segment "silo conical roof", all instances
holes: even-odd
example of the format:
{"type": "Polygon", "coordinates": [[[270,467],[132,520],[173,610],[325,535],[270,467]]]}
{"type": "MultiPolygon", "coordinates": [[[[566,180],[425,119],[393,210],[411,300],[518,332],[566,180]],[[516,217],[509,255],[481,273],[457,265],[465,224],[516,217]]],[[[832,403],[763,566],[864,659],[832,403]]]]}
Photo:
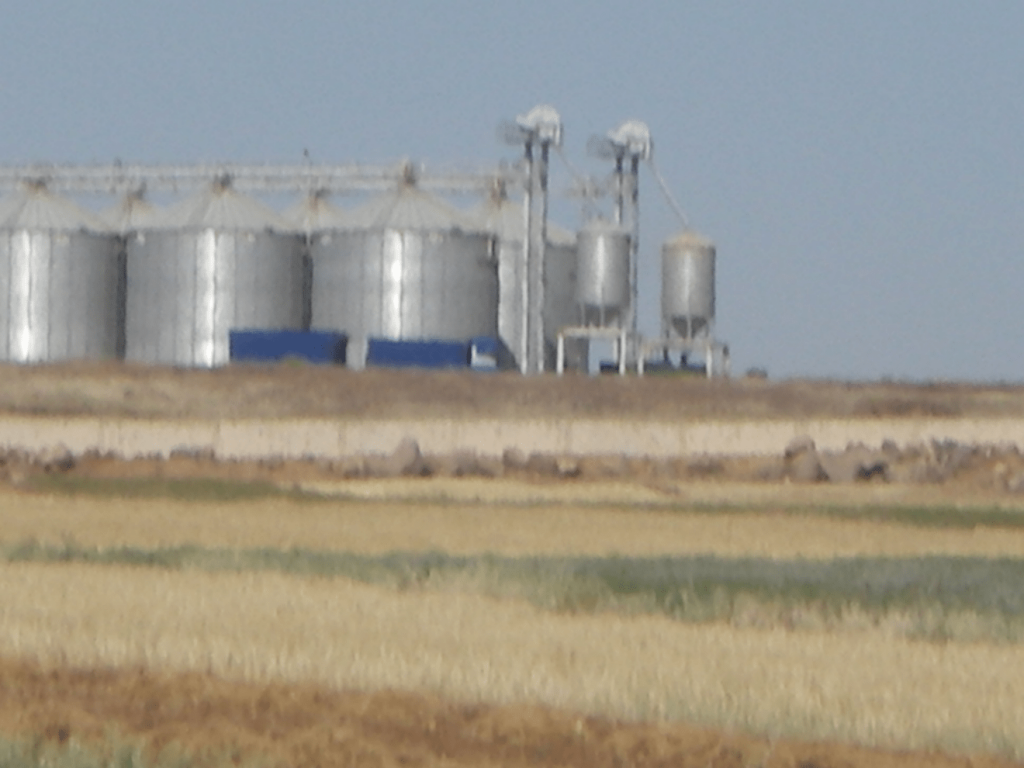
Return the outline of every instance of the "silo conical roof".
{"type": "Polygon", "coordinates": [[[629,234],[622,226],[602,216],[596,216],[586,221],[581,230],[587,232],[595,234],[629,234]]]}
{"type": "Polygon", "coordinates": [[[331,204],[325,196],[320,194],[307,195],[284,212],[284,217],[295,230],[302,232],[311,232],[329,230],[341,230],[351,228],[351,217],[349,212],[331,204]]]}
{"type": "Polygon", "coordinates": [[[180,230],[211,229],[253,231],[274,230],[289,231],[293,229],[285,219],[268,206],[259,201],[233,190],[228,184],[216,182],[190,197],[156,215],[149,223],[148,228],[180,230]]]}
{"type": "Polygon", "coordinates": [[[85,230],[102,233],[109,231],[108,225],[98,216],[86,210],[67,198],[52,194],[43,185],[31,184],[18,190],[0,201],[0,228],[9,229],[31,229],[69,232],[85,230]]]}
{"type": "Polygon", "coordinates": [[[145,228],[151,225],[159,214],[158,209],[137,193],[127,195],[118,203],[102,213],[103,218],[115,232],[123,233],[145,228]]]}
{"type": "Polygon", "coordinates": [[[367,202],[350,212],[348,228],[360,230],[380,230],[387,229],[429,231],[461,230],[467,232],[484,232],[483,226],[453,206],[409,183],[403,183],[395,188],[367,202]]]}
{"type": "Polygon", "coordinates": [[[714,247],[714,243],[708,238],[700,234],[693,230],[687,229],[672,236],[666,241],[666,245],[681,247],[692,247],[709,248],[714,247]]]}

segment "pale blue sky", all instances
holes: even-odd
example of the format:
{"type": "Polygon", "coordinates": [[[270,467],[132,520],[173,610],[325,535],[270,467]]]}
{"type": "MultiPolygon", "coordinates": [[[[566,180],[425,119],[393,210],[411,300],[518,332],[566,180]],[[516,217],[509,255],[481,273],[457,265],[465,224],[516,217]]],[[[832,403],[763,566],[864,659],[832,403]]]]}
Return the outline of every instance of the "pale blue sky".
{"type": "MultiPolygon", "coordinates": [[[[565,122],[565,152],[583,170],[602,175],[608,167],[585,156],[586,139],[633,117],[648,122],[655,140],[655,159],[695,227],[718,243],[718,331],[732,347],[736,367],[765,366],[773,376],[1001,380],[1024,379],[1024,269],[1024,99],[1024,3],[944,0],[819,2],[566,2],[533,0],[496,4],[465,0],[342,2],[39,0],[6,7],[0,39],[0,163],[91,162],[301,161],[304,148],[320,162],[385,162],[405,157],[432,165],[489,165],[515,154],[496,141],[496,125],[544,101],[557,107],[565,122]]],[[[680,227],[648,174],[641,179],[641,327],[657,330],[659,244],[680,227]]],[[[575,203],[553,206],[559,224],[577,226],[575,203]]],[[[565,190],[570,177],[557,162],[553,191],[565,190]]]]}

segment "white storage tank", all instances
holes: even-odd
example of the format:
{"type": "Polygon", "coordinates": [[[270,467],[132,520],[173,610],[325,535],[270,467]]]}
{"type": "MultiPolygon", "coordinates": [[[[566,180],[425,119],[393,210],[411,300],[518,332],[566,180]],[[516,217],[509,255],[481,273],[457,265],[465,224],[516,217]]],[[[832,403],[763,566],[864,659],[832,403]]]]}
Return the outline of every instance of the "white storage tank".
{"type": "Polygon", "coordinates": [[[622,326],[630,300],[630,235],[621,228],[603,219],[594,219],[587,223],[579,233],[578,240],[576,302],[586,325],[607,326],[622,326]]]}
{"type": "Polygon", "coordinates": [[[118,244],[101,219],[64,198],[49,193],[43,184],[30,184],[0,202],[0,360],[23,363],[52,362],[79,359],[115,359],[120,352],[122,288],[118,244]]]}
{"type": "Polygon", "coordinates": [[[262,203],[233,191],[227,180],[220,180],[192,197],[167,210],[128,237],[126,259],[126,360],[191,367],[213,367],[229,362],[229,332],[233,329],[301,330],[304,326],[305,312],[302,242],[285,220],[262,203]]]}
{"type": "Polygon", "coordinates": [[[465,214],[407,181],[346,214],[344,222],[312,233],[309,244],[312,271],[311,327],[346,332],[350,337],[401,340],[445,340],[462,341],[481,336],[496,337],[498,330],[498,276],[492,236],[465,214]]]}
{"type": "Polygon", "coordinates": [[[665,328],[681,338],[690,338],[709,332],[715,316],[715,247],[711,241],[695,232],[687,230],[664,242],[662,250],[662,311],[665,328]]]}

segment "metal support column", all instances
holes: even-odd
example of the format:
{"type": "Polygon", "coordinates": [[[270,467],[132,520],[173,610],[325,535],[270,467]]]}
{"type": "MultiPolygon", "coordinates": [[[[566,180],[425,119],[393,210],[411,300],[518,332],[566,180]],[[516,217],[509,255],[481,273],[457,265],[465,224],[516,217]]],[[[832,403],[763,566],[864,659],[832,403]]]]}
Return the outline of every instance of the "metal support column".
{"type": "Polygon", "coordinates": [[[533,145],[531,141],[526,141],[524,147],[524,160],[526,168],[526,183],[523,200],[523,212],[524,220],[521,262],[516,272],[519,279],[520,300],[518,304],[520,315],[519,319],[520,331],[517,348],[514,352],[521,374],[526,375],[532,372],[530,355],[531,323],[530,303],[531,289],[530,273],[531,253],[533,246],[532,230],[536,226],[534,222],[533,187],[533,145]]]}
{"type": "Polygon", "coordinates": [[[543,139],[536,142],[539,152],[533,152],[533,141],[527,143],[527,155],[532,157],[530,164],[530,202],[527,233],[528,253],[526,267],[528,284],[527,303],[527,373],[543,373],[545,368],[545,329],[544,325],[546,237],[546,226],[548,203],[548,175],[550,142],[543,139]]]}
{"type": "Polygon", "coordinates": [[[630,233],[630,244],[629,281],[630,299],[627,322],[627,348],[625,352],[626,360],[631,367],[635,366],[639,352],[638,317],[638,296],[639,290],[638,279],[639,241],[639,167],[640,155],[632,154],[627,186],[629,193],[628,218],[624,224],[630,233]]]}

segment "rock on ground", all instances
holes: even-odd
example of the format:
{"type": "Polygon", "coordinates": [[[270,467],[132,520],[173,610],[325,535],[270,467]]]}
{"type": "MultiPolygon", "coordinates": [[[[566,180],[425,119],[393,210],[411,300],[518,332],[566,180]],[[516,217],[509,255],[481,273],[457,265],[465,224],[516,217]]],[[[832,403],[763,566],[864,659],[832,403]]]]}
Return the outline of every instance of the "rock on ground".
{"type": "Polygon", "coordinates": [[[817,451],[812,450],[801,452],[787,459],[785,472],[785,476],[794,482],[799,482],[803,483],[816,482],[826,479],[817,451]]]}

